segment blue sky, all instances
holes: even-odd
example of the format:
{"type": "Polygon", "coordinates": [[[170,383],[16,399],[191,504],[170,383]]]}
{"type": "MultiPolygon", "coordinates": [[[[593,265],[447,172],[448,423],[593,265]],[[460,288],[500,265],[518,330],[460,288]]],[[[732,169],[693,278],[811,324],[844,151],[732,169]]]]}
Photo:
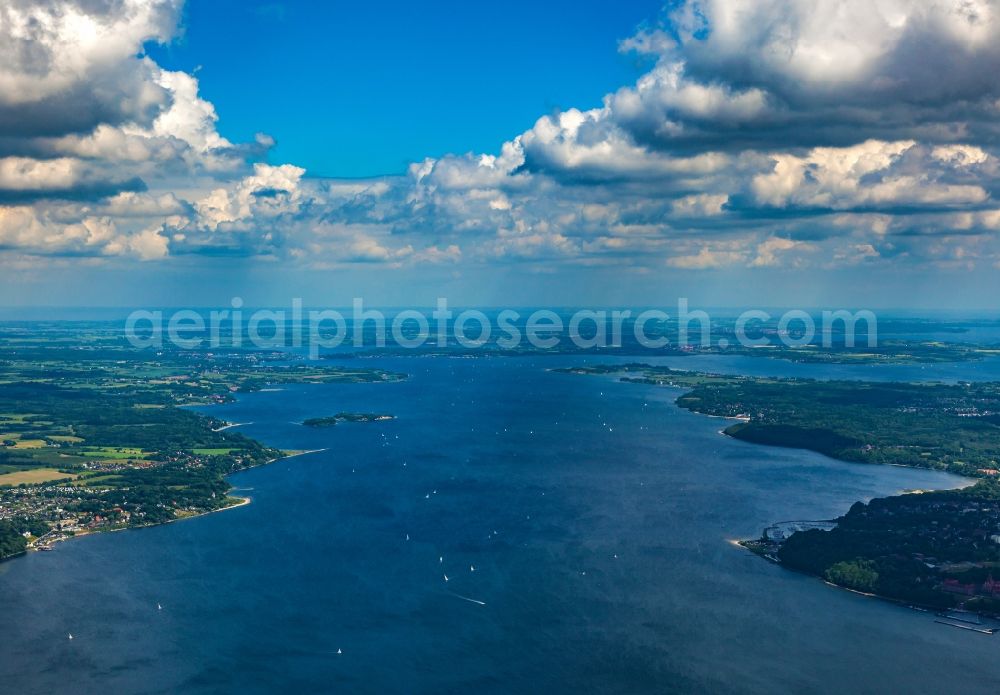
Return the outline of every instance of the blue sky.
{"type": "Polygon", "coordinates": [[[0,25],[0,304],[225,304],[237,294],[254,303],[286,304],[294,294],[312,304],[345,305],[358,295],[380,304],[433,304],[438,295],[458,304],[672,304],[678,295],[711,305],[997,308],[1000,298],[1000,0],[682,0],[618,3],[445,3],[247,2],[195,0],[6,0],[0,25]]]}
{"type": "Polygon", "coordinates": [[[234,142],[248,141],[261,130],[277,138],[270,160],[295,162],[314,176],[355,177],[403,173],[410,162],[451,153],[487,152],[532,126],[540,115],[576,106],[597,106],[605,93],[637,79],[650,61],[617,52],[618,42],[634,33],[639,23],[655,21],[662,6],[658,0],[628,0],[620,3],[555,0],[544,2],[358,2],[258,3],[235,0],[189,0],[184,10],[182,34],[168,45],[150,44],[148,53],[166,68],[198,73],[202,97],[214,104],[220,117],[219,132],[234,142]]]}

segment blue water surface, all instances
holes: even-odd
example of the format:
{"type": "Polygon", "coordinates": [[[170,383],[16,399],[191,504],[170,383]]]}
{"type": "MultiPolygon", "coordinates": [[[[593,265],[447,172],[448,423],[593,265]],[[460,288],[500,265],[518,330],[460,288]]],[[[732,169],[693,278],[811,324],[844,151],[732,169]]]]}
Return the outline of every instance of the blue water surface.
{"type": "MultiPolygon", "coordinates": [[[[240,396],[236,403],[203,409],[274,447],[316,451],[232,476],[237,493],[253,499],[246,506],[159,527],[86,537],[0,564],[0,693],[562,692],[996,692],[1000,674],[997,639],[934,624],[931,616],[837,589],[762,561],[731,543],[779,520],[835,518],[856,501],[909,489],[956,487],[966,481],[937,472],[841,463],[810,452],[750,445],[719,434],[727,422],[677,409],[675,390],[547,371],[580,358],[425,358],[366,359],[365,364],[409,373],[405,383],[304,385],[240,396]],[[343,411],[393,413],[392,421],[307,429],[300,421],[343,411]]],[[[866,368],[714,357],[726,370],[783,369],[790,375],[851,375],[866,368]]],[[[983,362],[934,368],[935,378],[977,373],[983,362]]]]}

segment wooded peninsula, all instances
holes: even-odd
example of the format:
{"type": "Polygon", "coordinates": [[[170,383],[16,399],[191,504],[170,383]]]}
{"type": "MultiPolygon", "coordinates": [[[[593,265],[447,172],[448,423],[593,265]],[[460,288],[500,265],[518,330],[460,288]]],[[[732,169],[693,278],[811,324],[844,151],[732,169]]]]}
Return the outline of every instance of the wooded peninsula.
{"type": "Polygon", "coordinates": [[[979,479],[975,485],[958,490],[908,494],[856,504],[829,529],[810,528],[744,542],[744,546],[771,560],[844,587],[915,605],[941,609],[958,606],[985,613],[1000,614],[1000,431],[1000,383],[917,383],[809,380],[732,376],[685,372],[642,364],[564,368],[568,373],[617,375],[624,382],[685,389],[676,401],[679,406],[701,414],[732,418],[737,421],[725,428],[725,434],[748,442],[812,450],[843,461],[871,464],[892,464],[941,470],[979,479]]]}

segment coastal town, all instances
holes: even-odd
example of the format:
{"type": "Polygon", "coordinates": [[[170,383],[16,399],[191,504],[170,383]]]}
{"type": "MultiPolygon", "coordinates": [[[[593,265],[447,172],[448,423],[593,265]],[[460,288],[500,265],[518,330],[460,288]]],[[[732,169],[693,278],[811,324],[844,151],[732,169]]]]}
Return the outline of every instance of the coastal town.
{"type": "MultiPolygon", "coordinates": [[[[0,337],[0,559],[30,550],[50,550],[56,542],[85,534],[162,523],[235,506],[244,500],[230,496],[226,475],[270,462],[289,454],[241,435],[232,424],[196,412],[186,406],[208,406],[232,400],[236,394],[278,385],[369,382],[392,384],[406,375],[374,369],[308,365],[286,354],[246,351],[142,351],[123,344],[102,325],[85,325],[66,332],[53,347],[50,333],[14,329],[0,337]]],[[[338,420],[350,421],[387,417],[340,413],[338,420]]]]}
{"type": "MultiPolygon", "coordinates": [[[[161,523],[166,514],[179,519],[238,504],[244,500],[212,491],[206,500],[180,502],[175,500],[157,502],[154,514],[124,494],[119,484],[111,484],[127,471],[149,469],[161,466],[174,466],[193,471],[204,470],[210,463],[207,457],[174,452],[159,461],[139,460],[104,461],[83,463],[80,472],[66,474],[64,479],[44,483],[0,486],[0,523],[5,522],[19,529],[25,541],[24,550],[51,550],[54,543],[90,533],[161,523]]],[[[241,453],[231,457],[236,470],[256,464],[256,459],[241,453]]]]}

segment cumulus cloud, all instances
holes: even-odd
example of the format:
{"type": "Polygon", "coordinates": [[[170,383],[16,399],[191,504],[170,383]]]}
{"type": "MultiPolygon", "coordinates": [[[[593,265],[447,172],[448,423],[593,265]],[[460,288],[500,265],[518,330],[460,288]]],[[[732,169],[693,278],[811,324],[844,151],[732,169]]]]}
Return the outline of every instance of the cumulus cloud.
{"type": "Polygon", "coordinates": [[[67,256],[115,256],[128,255],[145,260],[164,257],[167,253],[167,240],[154,229],[149,229],[133,234],[121,232],[111,217],[87,216],[75,221],[60,220],[57,215],[42,213],[29,206],[0,206],[0,248],[15,249],[44,255],[67,256]]]}
{"type": "Polygon", "coordinates": [[[779,265],[781,258],[785,253],[794,249],[805,249],[812,248],[807,243],[779,237],[771,237],[757,246],[756,254],[750,265],[754,267],[767,267],[779,265]]]}
{"type": "Polygon", "coordinates": [[[211,229],[217,229],[224,224],[232,227],[234,223],[256,224],[271,218],[295,214],[299,211],[303,196],[300,190],[300,181],[306,170],[292,165],[272,166],[259,163],[254,166],[254,173],[240,180],[232,189],[218,188],[195,204],[198,214],[195,223],[211,229]]]}
{"type": "Polygon", "coordinates": [[[0,228],[5,245],[23,252],[58,254],[130,255],[145,259],[165,257],[169,252],[168,238],[160,234],[166,226],[190,224],[200,190],[248,172],[254,157],[263,155],[274,142],[263,135],[247,145],[234,145],[217,133],[215,108],[199,96],[196,78],[182,72],[165,71],[142,53],[148,41],[167,41],[173,35],[181,2],[172,0],[54,0],[47,2],[13,0],[0,6],[0,205],[7,206],[0,228]]]}
{"type": "Polygon", "coordinates": [[[752,181],[752,189],[758,201],[765,205],[786,207],[790,205],[839,209],[873,207],[884,205],[928,205],[935,206],[980,204],[990,196],[982,185],[957,182],[951,179],[955,169],[985,162],[987,158],[981,149],[965,147],[936,148],[930,152],[917,147],[914,141],[885,142],[872,140],[854,146],[839,148],[814,148],[805,156],[786,154],[776,155],[772,171],[756,175],[752,181]]]}
{"type": "Polygon", "coordinates": [[[724,267],[745,262],[746,255],[743,251],[724,248],[720,248],[714,244],[706,244],[701,247],[697,253],[676,255],[667,259],[666,263],[669,267],[689,270],[694,269],[699,270],[724,267]]]}
{"type": "Polygon", "coordinates": [[[133,122],[148,124],[170,99],[167,90],[150,77],[157,68],[150,61],[134,58],[148,40],[166,41],[174,31],[180,3],[169,0],[109,0],[105,2],[9,0],[0,7],[0,134],[24,136],[86,132],[100,125],[133,122]]]}
{"type": "Polygon", "coordinates": [[[913,137],[925,141],[995,140],[997,107],[1000,87],[992,77],[1000,64],[1000,14],[993,0],[742,0],[688,0],[672,11],[668,22],[673,41],[657,43],[658,65],[633,88],[622,90],[609,101],[614,117],[634,132],[638,140],[664,146],[681,143],[747,146],[850,144],[860,139],[913,137]]]}
{"type": "Polygon", "coordinates": [[[526,264],[538,269],[603,264],[663,271],[722,268],[839,267],[868,263],[965,264],[998,260],[1000,96],[1000,3],[996,0],[690,0],[669,3],[661,22],[622,40],[620,50],[640,55],[646,72],[600,101],[541,116],[532,127],[489,153],[452,154],[413,163],[403,174],[359,181],[315,178],[294,163],[266,163],[274,139],[262,134],[250,143],[232,143],[218,133],[215,107],[200,96],[196,76],[163,69],[142,52],[147,42],[172,39],[181,0],[11,0],[0,7],[0,254],[162,259],[193,254],[281,258],[303,265],[526,264]]]}

